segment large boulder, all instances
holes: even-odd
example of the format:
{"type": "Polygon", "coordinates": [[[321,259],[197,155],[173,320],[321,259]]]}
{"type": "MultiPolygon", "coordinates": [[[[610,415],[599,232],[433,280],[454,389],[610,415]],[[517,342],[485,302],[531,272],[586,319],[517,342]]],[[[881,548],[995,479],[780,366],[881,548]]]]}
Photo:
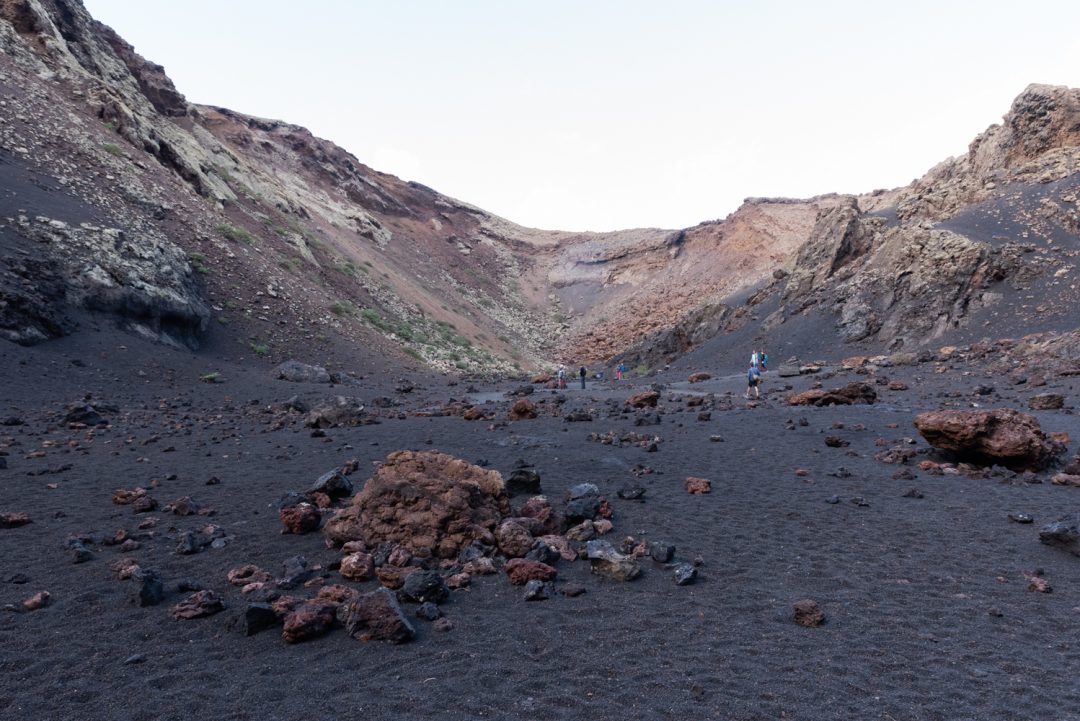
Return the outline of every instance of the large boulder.
{"type": "Polygon", "coordinates": [[[338,512],[324,524],[324,533],[331,543],[338,545],[351,541],[361,541],[371,548],[387,542],[397,543],[419,557],[453,558],[474,540],[491,541],[499,522],[510,510],[501,475],[497,471],[484,469],[452,456],[436,452],[399,451],[389,455],[346,508],[338,512]]]}
{"type": "Polygon", "coordinates": [[[324,384],[331,383],[332,379],[328,371],[323,367],[305,364],[294,360],[290,360],[278,365],[274,372],[274,378],[294,382],[319,383],[324,384]]]}
{"type": "Polygon", "coordinates": [[[626,400],[626,404],[635,408],[656,407],[660,397],[660,393],[655,390],[646,390],[633,395],[626,400]]]}
{"type": "Polygon", "coordinates": [[[957,453],[973,461],[988,465],[997,463],[1011,468],[1036,470],[1042,468],[1064,449],[1044,434],[1036,418],[1012,409],[1005,408],[979,411],[945,410],[928,412],[917,415],[913,423],[921,434],[933,447],[957,453]]]}
{"type": "Polygon", "coordinates": [[[855,382],[842,387],[829,390],[814,389],[788,396],[789,405],[810,405],[817,406],[840,405],[850,405],[860,403],[873,404],[876,400],[876,391],[869,383],[855,382]]]}

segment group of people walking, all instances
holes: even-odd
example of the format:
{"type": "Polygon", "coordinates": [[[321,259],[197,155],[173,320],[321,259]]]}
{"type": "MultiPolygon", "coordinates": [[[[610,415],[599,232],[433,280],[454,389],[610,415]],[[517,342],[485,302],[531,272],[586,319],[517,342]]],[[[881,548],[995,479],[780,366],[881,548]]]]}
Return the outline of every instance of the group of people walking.
{"type": "MultiPolygon", "coordinates": [[[[767,371],[769,356],[764,350],[753,350],[750,357],[750,366],[747,372],[747,379],[748,383],[745,398],[750,399],[752,394],[755,399],[760,398],[760,387],[763,373],[767,371]]],[[[556,375],[558,389],[567,388],[568,375],[565,366],[559,366],[556,375]]],[[[589,372],[585,366],[581,366],[578,371],[582,391],[586,388],[586,379],[589,372]]],[[[625,373],[625,366],[622,362],[615,368],[615,378],[619,381],[623,380],[625,373]]]]}
{"type": "MultiPolygon", "coordinates": [[[[567,372],[565,367],[560,365],[556,371],[557,386],[561,389],[567,387],[567,372]]],[[[588,373],[586,366],[581,366],[578,371],[578,375],[582,390],[586,389],[586,380],[588,373]]],[[[615,371],[616,380],[622,381],[625,373],[625,364],[620,362],[615,371]]],[[[602,373],[598,372],[596,377],[602,380],[602,373]]]]}
{"type": "Polygon", "coordinates": [[[747,372],[748,387],[746,393],[746,399],[751,398],[751,391],[754,398],[760,398],[760,393],[759,388],[761,383],[762,373],[767,370],[768,356],[763,350],[754,350],[751,355],[750,362],[750,366],[747,372]]]}

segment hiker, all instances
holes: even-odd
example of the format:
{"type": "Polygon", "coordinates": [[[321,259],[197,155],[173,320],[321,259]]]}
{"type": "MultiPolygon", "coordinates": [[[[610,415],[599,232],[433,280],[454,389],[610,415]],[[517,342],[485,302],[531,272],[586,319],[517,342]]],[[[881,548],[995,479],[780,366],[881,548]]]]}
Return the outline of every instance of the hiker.
{"type": "Polygon", "coordinates": [[[620,381],[622,380],[625,371],[625,367],[624,363],[620,362],[621,363],[617,366],[616,373],[616,379],[620,381]]]}
{"type": "Polygon", "coordinates": [[[755,399],[760,397],[759,388],[761,381],[761,376],[760,371],[757,365],[751,365],[747,373],[748,385],[746,393],[746,399],[750,398],[751,389],[753,391],[755,399]]]}
{"type": "Polygon", "coordinates": [[[586,383],[587,369],[583,366],[579,368],[579,373],[581,384],[581,389],[584,390],[586,389],[586,383]]]}
{"type": "Polygon", "coordinates": [[[751,355],[750,360],[750,365],[755,368],[759,368],[759,355],[757,350],[754,350],[751,355]]]}
{"type": "Polygon", "coordinates": [[[760,359],[760,363],[761,371],[763,372],[767,371],[768,356],[766,352],[761,351],[760,359]]]}
{"type": "Polygon", "coordinates": [[[558,388],[562,389],[566,389],[566,372],[564,367],[560,365],[557,371],[557,384],[558,388]]]}

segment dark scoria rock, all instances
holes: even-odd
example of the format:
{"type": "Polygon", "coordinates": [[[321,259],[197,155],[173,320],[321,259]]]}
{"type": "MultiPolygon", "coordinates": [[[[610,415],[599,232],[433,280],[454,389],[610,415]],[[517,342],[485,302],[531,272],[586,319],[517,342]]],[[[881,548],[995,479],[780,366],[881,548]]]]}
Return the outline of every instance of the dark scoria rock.
{"type": "Polygon", "coordinates": [[[437,604],[443,603],[449,597],[449,591],[441,575],[436,571],[417,571],[406,576],[401,589],[398,593],[398,598],[403,601],[421,603],[431,602],[437,604]]]}
{"type": "Polygon", "coordinates": [[[676,585],[682,586],[691,584],[696,580],[698,573],[697,569],[691,563],[679,563],[673,569],[673,579],[676,585]]]}
{"type": "Polygon", "coordinates": [[[323,493],[333,499],[341,498],[351,495],[353,491],[353,484],[343,472],[341,468],[335,468],[319,477],[306,492],[306,494],[319,493],[323,493]]]}
{"type": "Polygon", "coordinates": [[[331,382],[331,376],[325,368],[306,364],[293,360],[289,360],[278,366],[274,371],[275,378],[292,382],[301,382],[327,384],[331,382]]]}
{"type": "Polygon", "coordinates": [[[1040,541],[1045,544],[1063,549],[1075,555],[1080,557],[1080,514],[1073,514],[1043,527],[1039,534],[1040,541]]]}
{"type": "Polygon", "coordinates": [[[511,472],[505,483],[506,493],[511,496],[520,495],[536,495],[541,493],[541,480],[540,476],[536,471],[526,468],[518,468],[511,472]]]}
{"type": "Polygon", "coordinates": [[[259,602],[249,603],[242,618],[241,628],[245,636],[250,636],[263,630],[276,626],[279,621],[270,604],[259,602]]]}
{"type": "Polygon", "coordinates": [[[163,600],[165,595],[164,588],[161,578],[155,571],[148,569],[141,569],[133,575],[133,579],[139,583],[139,587],[134,599],[136,605],[143,607],[157,605],[163,600]]]}

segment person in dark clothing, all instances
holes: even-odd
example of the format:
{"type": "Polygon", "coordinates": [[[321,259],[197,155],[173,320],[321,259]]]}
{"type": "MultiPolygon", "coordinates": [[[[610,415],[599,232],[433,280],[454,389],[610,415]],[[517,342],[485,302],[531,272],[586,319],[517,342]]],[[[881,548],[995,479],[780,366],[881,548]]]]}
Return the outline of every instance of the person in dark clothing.
{"type": "Polygon", "coordinates": [[[750,399],[752,390],[755,399],[760,397],[759,388],[761,381],[761,374],[757,365],[751,365],[748,370],[747,375],[748,385],[745,398],[750,399]]]}
{"type": "Polygon", "coordinates": [[[581,389],[584,390],[586,389],[586,380],[587,370],[583,365],[579,370],[579,374],[581,383],[581,389]]]}

